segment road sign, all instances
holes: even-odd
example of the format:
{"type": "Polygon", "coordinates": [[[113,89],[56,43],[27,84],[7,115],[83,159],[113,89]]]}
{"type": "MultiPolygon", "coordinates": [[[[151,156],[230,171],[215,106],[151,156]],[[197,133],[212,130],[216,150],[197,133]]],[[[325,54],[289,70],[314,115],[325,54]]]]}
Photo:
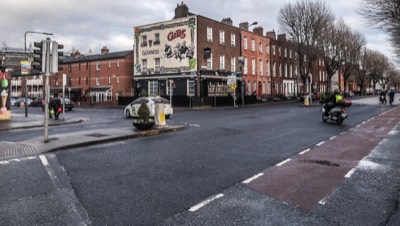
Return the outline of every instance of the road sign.
{"type": "Polygon", "coordinates": [[[233,76],[227,76],[227,85],[237,84],[236,83],[236,75],[231,75],[233,76]]]}
{"type": "Polygon", "coordinates": [[[235,85],[237,84],[232,84],[231,87],[234,91],[235,90],[237,86],[235,85]]]}

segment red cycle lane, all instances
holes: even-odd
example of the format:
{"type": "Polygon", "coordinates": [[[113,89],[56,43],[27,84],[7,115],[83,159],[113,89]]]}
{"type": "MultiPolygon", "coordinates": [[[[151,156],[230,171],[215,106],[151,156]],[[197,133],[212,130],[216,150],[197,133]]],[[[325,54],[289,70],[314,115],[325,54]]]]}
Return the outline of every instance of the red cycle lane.
{"type": "Polygon", "coordinates": [[[318,207],[318,203],[322,201],[327,197],[339,186],[344,182],[348,173],[358,165],[359,161],[369,154],[400,121],[400,108],[395,108],[380,115],[341,134],[315,146],[308,152],[294,156],[291,160],[267,170],[265,174],[252,181],[245,186],[274,198],[312,212],[318,207]]]}

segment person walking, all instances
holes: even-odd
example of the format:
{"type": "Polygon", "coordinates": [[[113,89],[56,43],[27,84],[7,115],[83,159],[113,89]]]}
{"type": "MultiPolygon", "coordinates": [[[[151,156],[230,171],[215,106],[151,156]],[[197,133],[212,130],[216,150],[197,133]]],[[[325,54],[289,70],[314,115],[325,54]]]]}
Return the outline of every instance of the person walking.
{"type": "Polygon", "coordinates": [[[51,103],[51,108],[53,109],[54,113],[55,120],[58,120],[59,119],[59,115],[62,111],[62,107],[60,98],[55,98],[51,103]]]}

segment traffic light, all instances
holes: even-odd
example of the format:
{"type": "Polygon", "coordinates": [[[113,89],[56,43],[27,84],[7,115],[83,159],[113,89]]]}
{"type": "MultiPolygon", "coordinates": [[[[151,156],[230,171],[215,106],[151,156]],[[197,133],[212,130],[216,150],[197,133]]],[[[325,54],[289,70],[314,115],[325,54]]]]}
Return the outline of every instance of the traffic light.
{"type": "Polygon", "coordinates": [[[33,69],[39,70],[39,71],[44,73],[45,72],[46,62],[46,42],[47,41],[43,40],[40,42],[34,42],[34,47],[38,48],[40,49],[34,49],[34,54],[33,69]]]}
{"type": "Polygon", "coordinates": [[[56,41],[52,41],[52,47],[51,62],[50,73],[58,73],[59,70],[62,70],[62,66],[59,66],[59,62],[61,62],[62,63],[60,59],[58,58],[61,56],[63,56],[63,52],[60,52],[57,50],[62,49],[63,49],[63,45],[62,44],[58,44],[56,41]]]}

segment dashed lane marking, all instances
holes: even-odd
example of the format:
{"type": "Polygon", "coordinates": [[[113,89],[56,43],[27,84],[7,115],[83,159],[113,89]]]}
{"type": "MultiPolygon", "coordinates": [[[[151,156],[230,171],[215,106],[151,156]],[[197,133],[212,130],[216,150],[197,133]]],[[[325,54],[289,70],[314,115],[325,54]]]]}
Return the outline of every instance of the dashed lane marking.
{"type": "Polygon", "coordinates": [[[201,208],[208,204],[209,203],[224,196],[225,195],[221,193],[219,194],[214,196],[194,206],[189,209],[190,212],[192,212],[196,211],[201,208]]]}
{"type": "Polygon", "coordinates": [[[301,155],[302,155],[310,151],[312,149],[309,148],[299,153],[301,155]]]}
{"type": "Polygon", "coordinates": [[[247,184],[256,179],[264,175],[264,173],[260,173],[256,175],[255,175],[252,177],[243,181],[242,183],[247,184]]]}
{"type": "Polygon", "coordinates": [[[287,159],[275,165],[277,166],[278,166],[278,167],[283,165],[288,162],[292,160],[291,159],[287,159]]]}

